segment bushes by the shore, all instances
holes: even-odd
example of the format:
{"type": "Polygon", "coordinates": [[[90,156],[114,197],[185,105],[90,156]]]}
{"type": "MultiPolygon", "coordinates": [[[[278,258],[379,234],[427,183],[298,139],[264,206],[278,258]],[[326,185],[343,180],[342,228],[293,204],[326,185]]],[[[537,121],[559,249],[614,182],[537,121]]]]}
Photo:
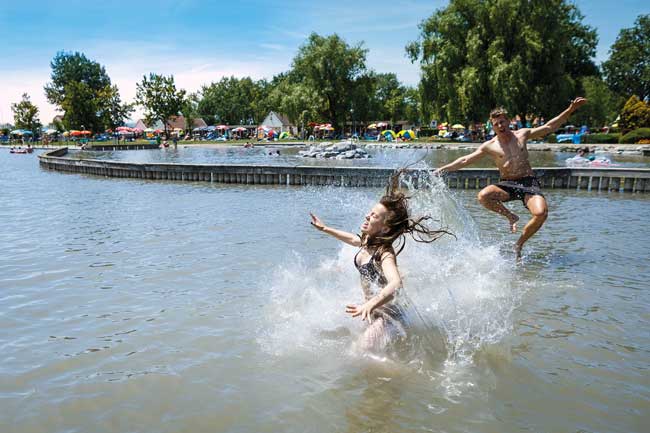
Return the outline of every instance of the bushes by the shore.
{"type": "Polygon", "coordinates": [[[431,128],[427,127],[421,127],[418,133],[418,138],[425,137],[430,137],[438,134],[438,130],[436,129],[431,128]]]}
{"type": "Polygon", "coordinates": [[[639,128],[629,132],[621,137],[620,138],[619,143],[624,144],[634,144],[638,143],[642,140],[646,140],[650,139],[650,128],[639,128]]]}
{"type": "Polygon", "coordinates": [[[581,137],[581,144],[614,144],[619,143],[620,138],[621,134],[617,133],[596,133],[592,134],[583,134],[581,137]]]}

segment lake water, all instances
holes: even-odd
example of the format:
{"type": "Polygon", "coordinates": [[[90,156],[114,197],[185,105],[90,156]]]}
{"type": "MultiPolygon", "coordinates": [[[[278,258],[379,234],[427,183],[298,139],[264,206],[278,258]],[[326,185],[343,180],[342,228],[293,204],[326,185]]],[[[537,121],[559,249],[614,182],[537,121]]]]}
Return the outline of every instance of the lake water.
{"type": "MultiPolygon", "coordinates": [[[[40,170],[36,156],[0,153],[0,181],[2,185],[0,271],[0,432],[396,432],[645,432],[650,422],[650,231],[646,230],[650,209],[648,194],[547,191],[551,217],[526,247],[523,265],[515,265],[510,248],[515,239],[503,219],[480,208],[473,191],[449,191],[439,184],[429,191],[413,191],[413,212],[431,214],[456,234],[428,245],[409,242],[397,261],[404,276],[404,293],[417,316],[412,333],[413,349],[373,358],[354,349],[363,323],[344,314],[344,304],[362,299],[358,276],[352,262],[355,251],[311,228],[307,212],[315,211],[327,224],[354,232],[381,189],[227,185],[100,178],[40,170]]],[[[523,213],[520,202],[511,207],[523,213]]]]}
{"type": "MultiPolygon", "coordinates": [[[[367,148],[371,158],[350,160],[331,160],[298,157],[298,151],[306,148],[299,146],[279,146],[267,145],[246,149],[240,146],[205,147],[181,146],[176,149],[170,148],[158,150],[89,152],[70,152],[82,158],[107,159],[144,163],[190,163],[195,164],[208,163],[286,165],[326,165],[374,167],[372,166],[395,167],[421,160],[432,167],[443,165],[471,152],[471,149],[381,149],[367,148]],[[281,155],[268,155],[279,150],[281,155]]],[[[566,158],[574,157],[576,153],[558,152],[530,151],[531,164],[535,167],[564,167],[566,158]]],[[[608,158],[615,166],[629,168],[641,167],[646,168],[650,167],[650,157],[631,154],[598,153],[594,156],[608,158]]],[[[488,157],[475,163],[474,167],[495,167],[488,157]]]]}

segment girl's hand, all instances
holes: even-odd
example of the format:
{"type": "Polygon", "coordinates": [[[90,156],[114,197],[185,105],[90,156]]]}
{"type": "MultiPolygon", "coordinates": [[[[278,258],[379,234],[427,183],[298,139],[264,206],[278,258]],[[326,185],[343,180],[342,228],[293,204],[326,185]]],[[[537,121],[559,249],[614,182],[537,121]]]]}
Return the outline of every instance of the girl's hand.
{"type": "Polygon", "coordinates": [[[312,213],[310,211],[311,220],[312,218],[311,224],[317,229],[321,231],[323,231],[325,227],[325,226],[319,218],[312,213]]]}
{"type": "Polygon", "coordinates": [[[353,305],[346,305],[346,313],[350,314],[354,317],[361,316],[362,321],[367,320],[370,324],[372,321],[371,315],[373,308],[371,304],[371,300],[359,306],[353,305]]]}

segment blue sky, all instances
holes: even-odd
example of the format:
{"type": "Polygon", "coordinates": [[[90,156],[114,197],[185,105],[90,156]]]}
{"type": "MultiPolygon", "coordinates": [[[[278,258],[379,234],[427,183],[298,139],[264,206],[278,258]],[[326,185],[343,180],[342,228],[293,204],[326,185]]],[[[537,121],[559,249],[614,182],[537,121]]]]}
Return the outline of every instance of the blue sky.
{"type": "MultiPolygon", "coordinates": [[[[314,2],[291,0],[274,1],[246,0],[217,1],[179,0],[91,2],[74,0],[30,1],[0,0],[0,38],[3,42],[2,57],[0,64],[0,123],[13,122],[10,104],[19,100],[22,93],[27,92],[41,110],[41,121],[47,124],[56,113],[55,108],[47,103],[42,90],[51,72],[49,63],[58,50],[79,51],[105,66],[113,82],[117,84],[124,100],[130,101],[134,97],[136,83],[148,72],[174,74],[178,86],[194,92],[204,85],[229,75],[268,78],[289,68],[298,48],[312,31],[322,34],[339,33],[350,45],[362,42],[369,51],[366,65],[379,72],[394,72],[403,83],[414,85],[419,81],[419,68],[405,57],[404,46],[419,36],[418,23],[449,2],[440,0],[413,0],[399,1],[375,0],[314,2]]],[[[622,28],[631,27],[638,15],[650,12],[647,2],[636,0],[575,0],[585,17],[585,22],[598,30],[599,42],[596,59],[598,63],[607,58],[609,48],[622,28]]]]}

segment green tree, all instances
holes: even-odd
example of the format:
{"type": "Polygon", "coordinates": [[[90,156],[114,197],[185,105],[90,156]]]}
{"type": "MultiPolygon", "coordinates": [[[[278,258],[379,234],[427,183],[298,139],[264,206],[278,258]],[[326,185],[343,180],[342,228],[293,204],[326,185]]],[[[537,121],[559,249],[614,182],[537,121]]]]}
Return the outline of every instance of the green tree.
{"type": "Polygon", "coordinates": [[[565,107],[567,100],[575,94],[577,78],[598,74],[592,59],[597,41],[596,31],[581,23],[583,17],[575,5],[564,0],[533,1],[523,0],[451,0],[448,6],[439,10],[420,24],[420,39],[407,45],[407,52],[413,61],[419,61],[422,69],[421,94],[431,104],[424,111],[440,115],[448,121],[483,121],[490,109],[497,105],[505,105],[514,114],[534,114],[549,117],[565,107]]]}
{"type": "Polygon", "coordinates": [[[640,15],[636,21],[634,27],[621,30],[615,42],[610,49],[610,57],[602,66],[606,81],[612,90],[623,96],[636,95],[642,100],[650,100],[650,15],[640,15]]]}
{"type": "Polygon", "coordinates": [[[365,62],[367,50],[360,44],[351,47],[341,38],[335,34],[325,37],[312,33],[305,44],[300,47],[297,54],[292,63],[292,73],[318,96],[324,103],[319,111],[321,116],[332,123],[335,128],[341,125],[348,116],[351,106],[351,99],[356,81],[366,69],[365,62]]]}
{"type": "Polygon", "coordinates": [[[167,126],[168,119],[172,116],[177,116],[183,108],[183,104],[185,97],[185,90],[177,90],[173,76],[168,77],[150,72],[149,77],[144,76],[142,82],[136,85],[136,103],[145,108],[145,120],[150,124],[160,120],[164,126],[164,132],[166,137],[168,137],[167,126]]]}
{"type": "Polygon", "coordinates": [[[201,97],[198,103],[197,109],[199,113],[213,116],[217,122],[225,124],[251,124],[262,119],[258,119],[259,115],[252,103],[254,101],[261,96],[260,82],[255,82],[249,77],[240,78],[232,77],[223,77],[219,82],[204,86],[201,91],[201,97]]]}
{"type": "Polygon", "coordinates": [[[623,108],[620,115],[619,126],[623,134],[629,131],[640,128],[650,127],[650,105],[636,96],[633,96],[628,99],[623,108]]]}
{"type": "Polygon", "coordinates": [[[618,114],[624,102],[618,95],[611,91],[607,85],[600,77],[594,76],[584,77],[581,81],[582,93],[590,102],[572,115],[571,122],[580,125],[588,125],[592,127],[601,127],[614,121],[618,114]]]}
{"type": "Polygon", "coordinates": [[[99,131],[103,129],[103,120],[98,114],[100,110],[100,100],[97,93],[86,84],[82,82],[72,82],[66,85],[66,95],[61,104],[61,108],[64,112],[63,123],[67,129],[85,129],[93,131],[99,131]]]}
{"type": "Polygon", "coordinates": [[[313,88],[296,79],[295,74],[288,73],[276,76],[270,86],[270,91],[266,99],[269,109],[277,111],[285,115],[294,125],[303,125],[311,121],[322,121],[320,114],[320,109],[324,102],[313,88]]]}
{"type": "Polygon", "coordinates": [[[180,111],[183,116],[185,120],[185,130],[190,132],[193,128],[194,120],[200,117],[197,110],[198,102],[198,96],[195,92],[194,94],[187,95],[184,100],[180,111]]]}
{"type": "Polygon", "coordinates": [[[108,129],[109,128],[114,130],[116,127],[124,125],[125,120],[134,112],[134,104],[122,103],[117,86],[113,85],[114,86],[108,86],[100,91],[98,96],[99,106],[99,110],[98,114],[102,118],[104,127],[108,129]]]}
{"type": "Polygon", "coordinates": [[[29,130],[36,134],[37,130],[42,126],[38,116],[39,109],[31,102],[28,94],[24,93],[20,102],[11,104],[11,109],[13,113],[15,126],[16,128],[29,130]]]}
{"type": "Polygon", "coordinates": [[[44,86],[46,96],[49,102],[57,106],[64,112],[63,123],[68,129],[78,129],[82,127],[95,131],[102,130],[104,121],[98,111],[102,104],[98,100],[105,89],[111,86],[111,82],[103,66],[98,63],[88,59],[82,52],[69,53],[61,51],[57,53],[51,63],[52,72],[51,77],[52,81],[44,86]]]}

